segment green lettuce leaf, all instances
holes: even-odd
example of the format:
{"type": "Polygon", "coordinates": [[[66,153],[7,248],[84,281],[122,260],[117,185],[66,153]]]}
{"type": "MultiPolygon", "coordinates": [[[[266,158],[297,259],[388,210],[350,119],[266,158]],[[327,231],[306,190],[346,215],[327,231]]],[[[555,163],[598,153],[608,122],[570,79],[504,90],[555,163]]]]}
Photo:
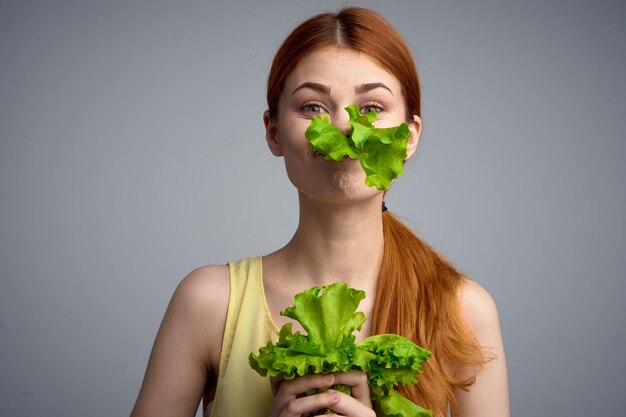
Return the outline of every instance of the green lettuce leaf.
{"type": "Polygon", "coordinates": [[[390,417],[408,417],[406,416],[423,417],[432,416],[432,412],[414,403],[402,395],[394,389],[392,389],[382,398],[381,398],[377,405],[385,416],[390,417]]]}
{"type": "Polygon", "coordinates": [[[339,348],[348,340],[350,345],[354,344],[354,337],[352,333],[356,330],[360,330],[362,325],[365,321],[365,315],[361,312],[355,312],[360,302],[365,296],[364,291],[348,288],[344,282],[322,287],[314,287],[296,295],[293,300],[294,306],[287,309],[280,314],[298,321],[307,332],[310,343],[319,344],[320,351],[324,353],[339,348]]]}
{"type": "Polygon", "coordinates": [[[359,160],[366,174],[366,185],[375,187],[380,190],[388,189],[392,181],[404,172],[403,163],[407,155],[407,148],[410,132],[407,124],[403,123],[399,126],[387,128],[376,128],[373,124],[377,117],[377,113],[373,111],[366,114],[361,114],[357,105],[353,104],[345,108],[349,115],[349,123],[351,127],[351,131],[348,137],[331,124],[327,114],[323,114],[319,117],[314,117],[304,135],[316,152],[325,155],[325,159],[339,161],[346,157],[359,160]]]}
{"type": "MultiPolygon", "coordinates": [[[[395,385],[417,384],[416,375],[420,373],[421,364],[431,356],[430,352],[399,335],[386,334],[371,336],[355,344],[354,331],[360,330],[365,320],[364,313],[355,311],[365,295],[363,291],[349,288],[342,281],[328,286],[314,287],[296,295],[291,306],[280,313],[299,322],[308,334],[292,331],[292,323],[287,323],[280,329],[278,341],[274,344],[270,341],[260,349],[258,354],[250,353],[249,360],[251,367],[262,376],[283,376],[286,380],[312,373],[347,372],[354,368],[367,373],[371,397],[380,415],[404,417],[427,417],[431,413],[407,399],[394,389],[395,385]]],[[[331,387],[350,394],[349,387],[335,386],[331,387]]]]}
{"type": "Polygon", "coordinates": [[[306,131],[305,136],[313,146],[314,150],[319,153],[325,155],[325,159],[330,160],[341,161],[346,156],[356,160],[357,154],[352,148],[346,136],[334,126],[330,124],[330,120],[328,114],[323,114],[319,117],[314,117],[306,131]]]}
{"type": "Polygon", "coordinates": [[[392,334],[384,334],[368,337],[357,344],[357,348],[363,350],[372,354],[373,358],[366,364],[360,364],[361,368],[367,368],[370,385],[381,386],[389,389],[398,384],[404,385],[417,383],[416,374],[421,373],[421,364],[431,357],[431,353],[427,350],[422,348],[404,337],[392,334]]]}
{"type": "Polygon", "coordinates": [[[250,365],[260,374],[273,376],[282,375],[287,379],[312,373],[345,372],[351,369],[356,349],[354,331],[360,329],[365,320],[364,313],[355,311],[365,295],[364,291],[348,288],[345,283],[338,283],[329,286],[315,287],[296,295],[293,300],[294,306],[288,308],[280,314],[298,321],[307,332],[306,336],[297,332],[293,333],[291,323],[287,323],[280,329],[278,342],[274,346],[271,342],[266,346],[261,348],[259,355],[250,354],[250,365]]]}

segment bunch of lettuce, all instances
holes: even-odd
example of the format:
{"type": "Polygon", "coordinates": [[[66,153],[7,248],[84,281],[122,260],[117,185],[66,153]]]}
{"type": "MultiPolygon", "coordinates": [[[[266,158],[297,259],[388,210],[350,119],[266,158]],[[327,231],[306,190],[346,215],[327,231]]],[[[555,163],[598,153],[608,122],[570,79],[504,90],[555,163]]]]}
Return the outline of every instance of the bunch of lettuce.
{"type": "MultiPolygon", "coordinates": [[[[390,417],[420,417],[431,416],[431,412],[412,402],[393,388],[400,384],[416,384],[421,364],[430,357],[431,353],[401,336],[390,334],[374,335],[356,343],[353,332],[360,329],[366,318],[362,312],[356,312],[359,303],[366,296],[363,291],[349,288],[342,281],[328,286],[314,287],[296,295],[293,301],[294,305],[280,313],[299,322],[306,331],[305,335],[292,331],[292,323],[286,323],[279,332],[279,341],[275,344],[269,341],[266,346],[260,348],[258,356],[251,352],[249,358],[250,366],[262,376],[269,375],[273,377],[281,375],[287,380],[299,376],[315,373],[347,372],[354,369],[361,370],[367,374],[371,398],[378,414],[390,417]]],[[[330,388],[350,394],[349,386],[334,386],[330,388]]]]}
{"type": "Polygon", "coordinates": [[[357,105],[353,104],[344,109],[349,113],[350,135],[346,136],[331,124],[327,114],[323,114],[319,117],[314,117],[304,135],[316,152],[325,155],[325,159],[330,160],[340,161],[346,156],[352,159],[358,159],[366,174],[366,185],[375,187],[380,190],[388,189],[392,181],[404,172],[403,163],[407,155],[407,146],[410,133],[407,123],[403,123],[399,126],[387,128],[376,128],[373,124],[378,114],[374,111],[362,115],[357,105]]]}

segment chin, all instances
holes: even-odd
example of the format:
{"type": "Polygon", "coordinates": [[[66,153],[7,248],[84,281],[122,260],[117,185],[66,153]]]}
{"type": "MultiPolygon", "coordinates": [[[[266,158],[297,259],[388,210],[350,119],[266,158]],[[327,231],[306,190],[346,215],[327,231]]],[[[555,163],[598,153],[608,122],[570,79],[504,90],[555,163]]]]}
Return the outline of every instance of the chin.
{"type": "Polygon", "coordinates": [[[349,192],[356,192],[358,189],[357,185],[359,180],[361,179],[349,172],[343,170],[336,173],[333,183],[334,188],[338,190],[349,192]]]}
{"type": "Polygon", "coordinates": [[[369,199],[382,192],[373,187],[367,186],[365,183],[365,174],[361,171],[357,172],[345,171],[341,171],[336,173],[331,183],[331,189],[332,199],[338,202],[348,203],[369,199]]]}
{"type": "Polygon", "coordinates": [[[323,165],[316,174],[314,180],[309,176],[305,176],[299,175],[289,176],[292,183],[298,190],[311,198],[328,202],[343,203],[349,203],[371,198],[381,192],[374,187],[370,187],[365,184],[365,180],[366,176],[358,160],[352,160],[348,159],[340,162],[323,160],[323,165]]]}

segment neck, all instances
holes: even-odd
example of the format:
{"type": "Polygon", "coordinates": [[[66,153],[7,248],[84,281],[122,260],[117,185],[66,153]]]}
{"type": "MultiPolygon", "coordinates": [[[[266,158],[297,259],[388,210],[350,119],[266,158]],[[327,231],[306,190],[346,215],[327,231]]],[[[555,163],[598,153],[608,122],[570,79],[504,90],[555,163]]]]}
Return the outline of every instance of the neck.
{"type": "Polygon", "coordinates": [[[298,227],[292,239],[282,250],[286,266],[293,276],[298,276],[303,287],[308,287],[328,284],[342,280],[352,287],[367,289],[375,288],[378,279],[383,250],[383,232],[381,208],[382,194],[366,201],[352,204],[325,204],[311,200],[300,194],[300,217],[298,227]]]}

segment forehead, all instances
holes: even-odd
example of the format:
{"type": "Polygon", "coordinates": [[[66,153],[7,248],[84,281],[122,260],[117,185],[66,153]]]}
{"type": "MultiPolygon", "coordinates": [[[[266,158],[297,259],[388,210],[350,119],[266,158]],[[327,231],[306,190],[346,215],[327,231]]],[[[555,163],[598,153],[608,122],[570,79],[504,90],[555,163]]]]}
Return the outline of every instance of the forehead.
{"type": "Polygon", "coordinates": [[[295,88],[303,82],[317,82],[331,87],[331,93],[348,89],[353,90],[354,86],[367,83],[381,82],[387,85],[397,97],[401,97],[401,85],[395,76],[390,73],[370,56],[350,49],[330,47],[311,52],[302,58],[296,67],[286,79],[283,93],[289,94],[295,88]]]}

